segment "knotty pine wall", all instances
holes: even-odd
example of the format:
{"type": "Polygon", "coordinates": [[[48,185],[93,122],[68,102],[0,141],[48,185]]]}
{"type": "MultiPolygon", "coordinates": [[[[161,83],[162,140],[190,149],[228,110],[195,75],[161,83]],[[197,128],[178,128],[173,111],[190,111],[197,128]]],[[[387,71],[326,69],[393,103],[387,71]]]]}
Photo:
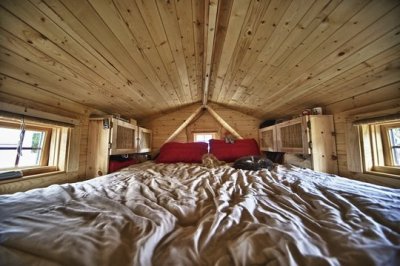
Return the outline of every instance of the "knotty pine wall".
{"type": "Polygon", "coordinates": [[[377,184],[395,187],[400,187],[400,179],[386,177],[353,172],[349,171],[348,166],[348,161],[353,159],[347,156],[346,146],[350,144],[346,142],[346,121],[351,117],[358,114],[363,114],[371,112],[385,112],[385,110],[396,110],[400,111],[400,83],[394,83],[386,86],[364,93],[358,95],[354,97],[326,106],[326,110],[334,115],[334,119],[336,136],[336,140],[338,159],[339,175],[359,180],[377,184]]]}
{"type": "MultiPolygon", "coordinates": [[[[152,149],[155,151],[159,150],[163,143],[199,106],[199,104],[194,104],[164,115],[149,119],[140,121],[140,123],[143,127],[151,129],[153,132],[153,140],[152,149]]],[[[252,116],[215,104],[210,103],[209,105],[232,127],[244,138],[255,138],[258,142],[258,130],[261,120],[252,116]]],[[[220,133],[220,138],[224,137],[226,130],[222,127],[220,123],[215,120],[208,111],[203,111],[198,118],[188,125],[173,141],[182,142],[192,142],[192,132],[216,132],[220,133]]]]}
{"type": "Polygon", "coordinates": [[[28,178],[24,180],[0,181],[0,194],[12,193],[19,191],[25,191],[33,188],[44,187],[53,184],[58,184],[77,181],[86,179],[86,159],[88,139],[88,121],[90,113],[100,113],[98,111],[65,99],[44,91],[38,89],[35,93],[30,94],[28,90],[27,91],[26,98],[16,97],[10,93],[0,92],[0,98],[2,102],[18,105],[46,112],[65,116],[80,120],[80,124],[77,128],[80,132],[80,140],[79,147],[73,147],[79,149],[79,166],[77,171],[59,174],[52,174],[37,178],[28,178]]]}

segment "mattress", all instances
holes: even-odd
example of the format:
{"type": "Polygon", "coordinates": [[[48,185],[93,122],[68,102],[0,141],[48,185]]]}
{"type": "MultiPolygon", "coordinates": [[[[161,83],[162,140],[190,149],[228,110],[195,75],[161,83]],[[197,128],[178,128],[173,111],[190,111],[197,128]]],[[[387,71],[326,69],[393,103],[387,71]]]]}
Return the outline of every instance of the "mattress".
{"type": "Polygon", "coordinates": [[[237,170],[227,165],[209,169],[198,164],[157,164],[147,162],[132,166],[115,173],[79,183],[58,185],[0,197],[0,265],[400,265],[400,190],[382,187],[291,166],[278,165],[271,172],[265,169],[258,171],[237,170]]]}

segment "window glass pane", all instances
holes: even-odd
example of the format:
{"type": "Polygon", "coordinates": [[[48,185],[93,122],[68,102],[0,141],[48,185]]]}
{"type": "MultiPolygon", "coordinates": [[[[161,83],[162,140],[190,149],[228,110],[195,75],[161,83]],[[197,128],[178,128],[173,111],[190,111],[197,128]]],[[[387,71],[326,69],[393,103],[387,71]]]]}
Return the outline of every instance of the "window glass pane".
{"type": "Polygon", "coordinates": [[[0,168],[11,168],[15,166],[15,162],[17,153],[16,149],[19,141],[20,135],[20,130],[18,129],[4,128],[0,128],[0,168]]]}
{"type": "Polygon", "coordinates": [[[206,142],[208,143],[210,139],[214,138],[212,133],[203,133],[205,134],[199,133],[195,133],[194,140],[196,142],[206,142]]]}
{"type": "Polygon", "coordinates": [[[16,147],[18,144],[20,137],[20,130],[18,129],[4,128],[0,128],[0,147],[16,147]]]}
{"type": "Polygon", "coordinates": [[[391,128],[390,130],[389,128],[390,143],[391,149],[392,147],[393,161],[394,165],[399,166],[400,166],[400,128],[391,128]]]}
{"type": "Polygon", "coordinates": [[[26,130],[23,143],[23,148],[32,148],[30,149],[23,149],[22,151],[22,155],[20,158],[18,167],[19,166],[21,167],[26,166],[32,166],[39,165],[42,152],[43,142],[45,133],[40,131],[26,130]]]}
{"type": "Polygon", "coordinates": [[[3,168],[12,168],[15,166],[15,162],[17,153],[16,149],[12,150],[0,150],[0,169],[3,168]]]}
{"type": "MultiPolygon", "coordinates": [[[[40,164],[40,160],[42,152],[44,138],[46,133],[42,131],[32,130],[26,130],[25,133],[23,144],[22,156],[20,156],[18,167],[31,166],[35,166],[40,164]]],[[[15,167],[15,163],[17,154],[17,147],[19,142],[20,136],[20,129],[6,128],[0,128],[0,168],[11,168],[15,167]]]]}

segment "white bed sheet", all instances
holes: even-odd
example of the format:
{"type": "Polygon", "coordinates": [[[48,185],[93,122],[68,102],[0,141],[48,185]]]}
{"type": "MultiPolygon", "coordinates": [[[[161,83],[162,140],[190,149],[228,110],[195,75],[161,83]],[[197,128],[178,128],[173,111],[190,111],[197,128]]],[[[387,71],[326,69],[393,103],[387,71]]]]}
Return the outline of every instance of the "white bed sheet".
{"type": "Polygon", "coordinates": [[[106,176],[74,184],[55,185],[22,193],[0,196],[0,265],[216,265],[400,265],[400,190],[382,187],[290,166],[278,166],[273,170],[250,171],[236,170],[228,166],[209,169],[196,164],[157,164],[146,162],[106,176]]]}

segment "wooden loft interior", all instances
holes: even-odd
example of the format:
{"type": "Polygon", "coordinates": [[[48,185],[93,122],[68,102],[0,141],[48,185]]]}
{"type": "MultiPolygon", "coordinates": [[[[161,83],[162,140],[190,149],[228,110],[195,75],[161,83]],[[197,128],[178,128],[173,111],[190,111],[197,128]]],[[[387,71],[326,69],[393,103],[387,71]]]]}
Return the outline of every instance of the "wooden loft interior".
{"type": "MultiPolygon", "coordinates": [[[[395,0],[378,1],[334,0],[309,1],[285,0],[209,0],[203,1],[191,0],[84,0],[2,0],[0,4],[0,105],[9,104],[60,115],[79,120],[79,165],[69,177],[85,177],[88,131],[88,119],[91,114],[118,114],[124,117],[137,119],[140,124],[153,130],[153,147],[157,148],[200,106],[210,106],[242,136],[258,138],[258,124],[266,119],[274,119],[301,114],[304,109],[321,105],[325,113],[334,115],[339,172],[343,176],[360,177],[348,169],[345,132],[347,120],[365,113],[398,112],[400,95],[400,3],[395,0]]],[[[206,115],[191,127],[200,128],[200,121],[206,128],[215,125],[212,116],[206,115]]],[[[176,140],[183,140],[184,136],[177,136],[176,140]]]]}

